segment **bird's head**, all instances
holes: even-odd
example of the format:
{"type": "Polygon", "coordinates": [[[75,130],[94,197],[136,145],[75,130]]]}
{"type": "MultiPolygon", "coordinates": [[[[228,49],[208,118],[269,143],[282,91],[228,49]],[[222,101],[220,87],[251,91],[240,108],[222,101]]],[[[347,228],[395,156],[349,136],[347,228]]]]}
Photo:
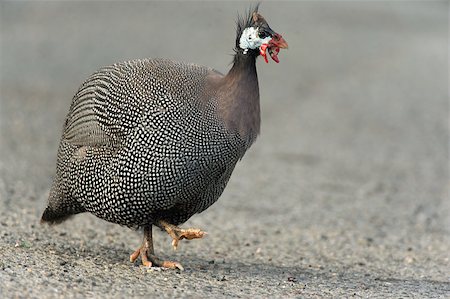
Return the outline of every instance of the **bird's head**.
{"type": "Polygon", "coordinates": [[[257,56],[259,55],[263,56],[266,63],[268,63],[267,52],[274,61],[278,63],[279,62],[278,55],[280,49],[287,49],[288,45],[282,36],[271,29],[264,17],[258,13],[258,5],[252,10],[251,10],[246,18],[239,18],[237,24],[237,29],[236,50],[243,53],[245,55],[253,55],[257,56]]]}

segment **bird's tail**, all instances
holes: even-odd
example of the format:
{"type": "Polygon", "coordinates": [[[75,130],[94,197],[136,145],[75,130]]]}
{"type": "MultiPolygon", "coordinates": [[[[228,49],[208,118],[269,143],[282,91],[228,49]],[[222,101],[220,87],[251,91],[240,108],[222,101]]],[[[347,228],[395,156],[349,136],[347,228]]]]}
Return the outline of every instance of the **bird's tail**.
{"type": "Polygon", "coordinates": [[[57,183],[55,182],[52,187],[50,193],[47,206],[42,215],[40,222],[42,224],[46,223],[52,225],[61,223],[68,219],[72,216],[79,213],[85,212],[85,209],[75,200],[70,196],[65,196],[62,192],[58,192],[59,190],[57,183]]]}
{"type": "Polygon", "coordinates": [[[74,214],[65,214],[58,212],[60,211],[54,210],[48,206],[44,211],[41,218],[40,223],[43,224],[48,223],[46,224],[52,225],[61,223],[70,218],[74,214]]]}

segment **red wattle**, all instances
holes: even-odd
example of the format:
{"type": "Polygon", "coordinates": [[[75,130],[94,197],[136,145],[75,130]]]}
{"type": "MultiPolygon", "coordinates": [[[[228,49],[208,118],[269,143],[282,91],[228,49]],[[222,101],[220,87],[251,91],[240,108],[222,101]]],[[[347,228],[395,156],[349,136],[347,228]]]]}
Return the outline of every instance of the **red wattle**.
{"type": "Polygon", "coordinates": [[[261,56],[263,56],[266,63],[268,63],[268,60],[266,52],[268,45],[269,44],[262,44],[260,47],[260,52],[261,56]]]}

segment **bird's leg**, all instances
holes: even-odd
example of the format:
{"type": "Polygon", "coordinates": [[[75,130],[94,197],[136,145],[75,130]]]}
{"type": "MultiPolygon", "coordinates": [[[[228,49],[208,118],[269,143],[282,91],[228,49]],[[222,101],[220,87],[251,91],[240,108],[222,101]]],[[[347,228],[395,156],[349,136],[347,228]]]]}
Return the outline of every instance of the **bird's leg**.
{"type": "Polygon", "coordinates": [[[130,261],[133,262],[140,256],[141,256],[142,264],[147,267],[151,267],[152,266],[152,262],[148,259],[148,255],[150,254],[154,254],[152,235],[152,226],[150,225],[151,226],[146,226],[144,229],[144,235],[142,245],[135,251],[130,255],[130,261]]]}
{"type": "Polygon", "coordinates": [[[161,260],[157,258],[154,252],[152,236],[152,226],[150,225],[144,228],[144,236],[142,244],[139,248],[130,255],[130,261],[133,262],[141,255],[142,264],[147,267],[155,266],[160,267],[174,269],[179,268],[177,269],[184,270],[181,264],[177,262],[161,260]]]}
{"type": "Polygon", "coordinates": [[[205,235],[207,234],[207,233],[195,228],[182,229],[163,220],[159,220],[158,225],[168,233],[172,238],[173,239],[172,244],[172,245],[175,251],[176,250],[179,242],[180,240],[185,239],[189,240],[197,238],[201,238],[205,235]]]}

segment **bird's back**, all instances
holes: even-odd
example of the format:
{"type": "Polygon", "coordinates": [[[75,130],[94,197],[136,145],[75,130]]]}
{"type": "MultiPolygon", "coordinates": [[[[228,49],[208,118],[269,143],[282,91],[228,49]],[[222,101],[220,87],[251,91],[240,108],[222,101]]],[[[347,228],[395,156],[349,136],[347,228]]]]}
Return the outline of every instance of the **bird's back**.
{"type": "Polygon", "coordinates": [[[128,61],[102,68],[89,77],[82,85],[74,97],[65,123],[63,138],[72,144],[81,145],[112,145],[122,141],[136,125],[140,123],[145,115],[156,113],[155,109],[162,108],[162,104],[181,105],[189,105],[199,99],[207,75],[211,70],[205,67],[192,64],[179,63],[168,60],[155,60],[144,59],[128,61]]]}

